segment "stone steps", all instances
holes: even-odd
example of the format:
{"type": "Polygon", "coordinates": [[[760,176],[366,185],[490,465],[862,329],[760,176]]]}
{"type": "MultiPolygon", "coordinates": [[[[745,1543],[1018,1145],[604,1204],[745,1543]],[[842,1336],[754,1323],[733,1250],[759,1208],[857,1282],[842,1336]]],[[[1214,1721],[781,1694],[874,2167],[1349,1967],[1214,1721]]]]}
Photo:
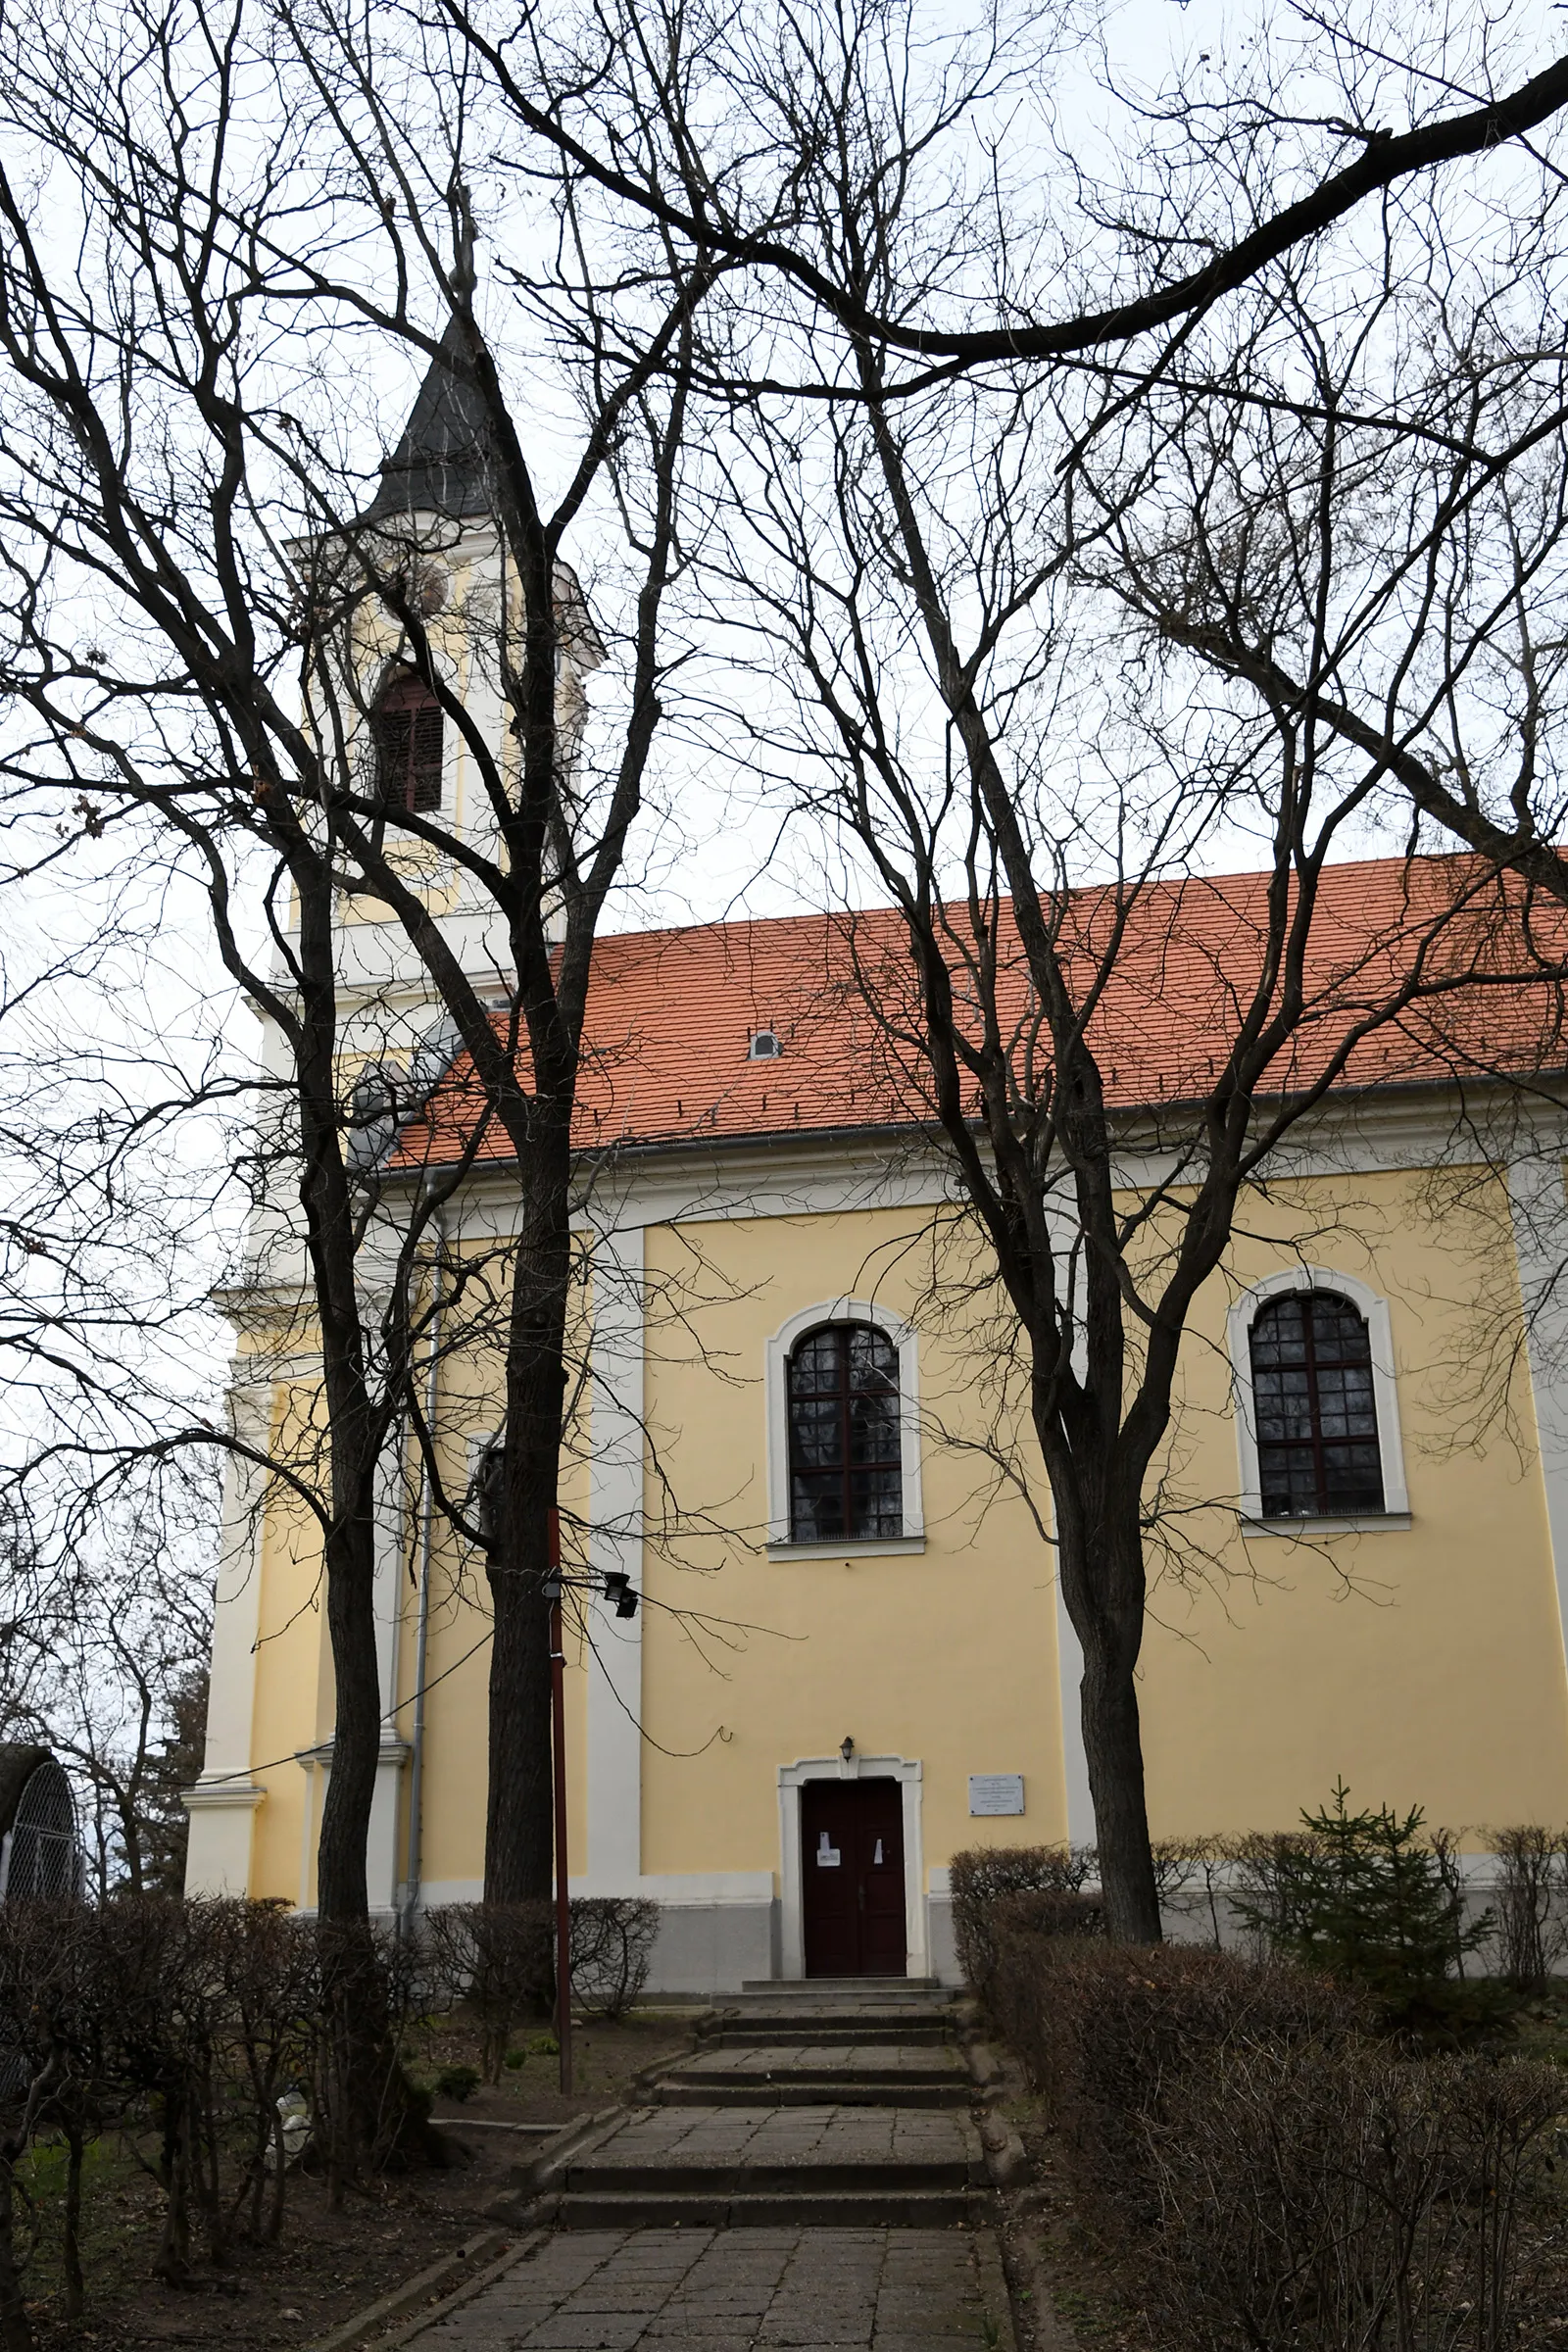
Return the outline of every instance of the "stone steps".
{"type": "Polygon", "coordinates": [[[694,2226],[947,2227],[974,2219],[983,2208],[988,2178],[983,2144],[971,2122],[945,2107],[919,2113],[882,2097],[874,2103],[759,2102],[755,2094],[743,2103],[678,2101],[632,2110],[562,2156],[548,2182],[557,2226],[569,2229],[694,2226]]]}
{"type": "Polygon", "coordinates": [[[644,2193],[633,2197],[592,2190],[564,2192],[556,2203],[553,2216],[556,2228],[570,2230],[659,2228],[721,2229],[779,2228],[947,2230],[961,2226],[980,2227],[991,2217],[989,2196],[973,2189],[911,2189],[889,2186],[831,2191],[801,2187],[786,2191],[644,2193]]]}
{"type": "Polygon", "coordinates": [[[937,2047],[949,2039],[947,2020],[895,2014],[869,2014],[851,2019],[820,2016],[762,2016],[751,2018],[722,2015],[702,2036],[703,2046],[759,2047],[808,2044],[871,2044],[937,2047]]]}
{"type": "Polygon", "coordinates": [[[937,1978],[923,1978],[860,1976],[841,1979],[822,1978],[749,1980],[741,1982],[740,1995],[813,2001],[843,2007],[862,1998],[869,2000],[896,1998],[924,1999],[953,1997],[953,1987],[945,1987],[937,1978]]]}
{"type": "Polygon", "coordinates": [[[591,2161],[568,2168],[563,2193],[702,2196],[761,2193],[777,2194],[807,2189],[817,2194],[838,2194],[858,2190],[916,2189],[931,2190],[983,2186],[986,2180],[983,2157],[973,2166],[962,2158],[882,2165],[872,2162],[802,2162],[795,2164],[635,2165],[631,2163],[596,2165],[591,2161]]]}
{"type": "Polygon", "coordinates": [[[660,2105],[841,2105],[941,2108],[970,2105],[974,2094],[974,2080],[956,2052],[942,2043],[831,2042],[815,2037],[789,2045],[707,2046],[660,2081],[650,2095],[660,2105]]]}
{"type": "Polygon", "coordinates": [[[975,2083],[952,2038],[953,2008],[941,1986],[856,1981],[852,1986],[764,1984],[728,1998],[690,2055],[661,2075],[645,2094],[647,2104],[602,2119],[530,2175],[558,2227],[569,2230],[662,2228],[948,2229],[982,2225],[991,2210],[985,2145],[965,2110],[975,2099],[975,2083]]]}
{"type": "Polygon", "coordinates": [[[783,2076],[763,2079],[751,2075],[730,2078],[706,2076],[699,2082],[672,2078],[658,2085],[652,2095],[661,2105],[848,2105],[912,2108],[962,2108],[972,2103],[975,2087],[969,2078],[929,2081],[899,2080],[874,2084],[859,2078],[822,2076],[804,2080],[783,2076]]]}

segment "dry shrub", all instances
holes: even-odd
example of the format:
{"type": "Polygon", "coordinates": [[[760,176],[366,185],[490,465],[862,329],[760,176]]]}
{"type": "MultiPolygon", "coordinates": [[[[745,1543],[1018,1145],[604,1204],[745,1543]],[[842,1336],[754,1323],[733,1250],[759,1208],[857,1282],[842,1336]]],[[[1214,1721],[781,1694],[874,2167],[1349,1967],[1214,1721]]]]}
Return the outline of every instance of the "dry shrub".
{"type": "Polygon", "coordinates": [[[1553,2069],[1463,2057],[1413,2060],[1354,2042],[1337,2048],[1242,2036],[1169,2082],[1143,2133],[1159,2225],[1139,2247],[1168,2342],[1202,2352],[1498,2352],[1536,2339],[1531,2306],[1544,2322],[1551,2297],[1536,2259],[1549,2238],[1541,2198],[1564,2084],[1553,2069]]]}
{"type": "Polygon", "coordinates": [[[660,1905],[651,1899],[636,1897],[578,1897],[570,1905],[570,1975],[574,2001],[590,2014],[612,2020],[619,2018],[641,1993],[647,1982],[660,1921],[660,1905]]]}
{"type": "MultiPolygon", "coordinates": [[[[510,1904],[464,1904],[433,1908],[422,1917],[421,1953],[429,1999],[438,2009],[466,2001],[479,2029],[481,2076],[488,2084],[498,2083],[514,2024],[524,2017],[548,2015],[555,2001],[555,1906],[548,1898],[510,1904]]],[[[638,1998],[647,1982],[660,1917],[659,1903],[641,1897],[576,1897],[569,1904],[569,1966],[573,2000],[595,2017],[617,2018],[638,1998]]]]}
{"type": "Polygon", "coordinates": [[[1289,1929],[1290,1889],[1301,1859],[1312,1851],[1314,1841],[1306,1831],[1252,1833],[1223,1842],[1220,1854],[1229,1868],[1228,1891],[1233,1916],[1246,1918],[1248,1946],[1259,1960],[1284,1940],[1289,1929]]]}
{"type": "Polygon", "coordinates": [[[1146,2127],[1163,2123],[1173,2088],[1195,2070],[1208,2071],[1228,2047],[1264,2040],[1281,2047],[1343,2041],[1357,2031],[1366,2015],[1361,2000],[1323,1978],[1279,1963],[1259,1967],[1236,1956],[1193,1946],[1126,1947],[1089,1936],[1050,1938],[1015,1931],[999,1935],[992,2006],[997,2023],[1052,2113],[1075,2185],[1090,2215],[1109,2233],[1150,2223],[1156,2205],[1146,2127]]]}
{"type": "Polygon", "coordinates": [[[425,1912],[422,1922],[422,1947],[435,2007],[449,2007],[466,2000],[479,2029],[481,2074],[486,2084],[498,2084],[514,2022],[523,2017],[547,2014],[554,2000],[554,1906],[546,1899],[511,1903],[481,1903],[441,1906],[425,1912]]]}
{"type": "Polygon", "coordinates": [[[0,1902],[0,2335],[8,2346],[31,2343],[24,2274],[33,2247],[18,2242],[17,2206],[21,2201],[27,2221],[36,2223],[32,2207],[18,2194],[17,2169],[39,2132],[72,2121],[65,2261],[71,2316],[79,2316],[83,2289],[80,2265],[81,2116],[91,2093],[91,2070],[99,1990],[75,1930],[79,1906],[55,1899],[0,1902]]]}
{"type": "Polygon", "coordinates": [[[1494,1886],[1496,1946],[1502,1977],[1516,1990],[1539,1991],[1568,1951],[1568,1834],[1536,1825],[1522,1825],[1489,1832],[1489,1839],[1497,1864],[1494,1886]]]}
{"type": "Polygon", "coordinates": [[[956,1855],[951,1866],[951,1887],[956,1958],[966,1982],[981,2001],[990,2007],[990,1984],[997,1955],[991,1909],[1002,1898],[1032,1893],[1077,1894],[1094,1875],[1099,1865],[1094,1847],[1039,1847],[975,1848],[956,1855]]]}
{"type": "Polygon", "coordinates": [[[1097,1893],[1036,1890],[1001,1896],[989,1909],[989,1926],[994,1944],[1013,1935],[1041,1937],[1103,1936],[1105,1932],[1103,1899],[1097,1893]]]}
{"type": "MultiPolygon", "coordinates": [[[[192,2229],[199,2224],[213,2264],[224,2263],[243,2213],[250,2234],[277,2237],[282,2228],[286,2175],[277,2099],[290,2087],[310,2084],[318,2144],[323,2136],[331,2077],[323,2019],[321,1929],[270,1903],[224,1898],[123,1897],[98,1910],[70,1906],[58,1925],[84,1956],[84,1976],[97,1989],[90,2029],[92,2086],[100,2122],[112,2115],[153,2129],[155,2149],[149,2163],[165,2198],[165,2230],[154,2270],[173,2284],[190,2276],[192,2229]]],[[[350,1995],[363,2028],[374,2005],[386,2006],[389,1980],[378,1938],[368,1935],[350,1995]]]]}

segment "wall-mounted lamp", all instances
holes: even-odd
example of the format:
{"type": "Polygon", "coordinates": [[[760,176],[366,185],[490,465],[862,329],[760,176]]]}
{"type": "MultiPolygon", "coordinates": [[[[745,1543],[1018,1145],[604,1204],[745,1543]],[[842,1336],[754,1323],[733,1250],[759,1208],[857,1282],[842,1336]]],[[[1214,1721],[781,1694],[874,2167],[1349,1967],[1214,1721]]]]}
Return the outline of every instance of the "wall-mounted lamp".
{"type": "Polygon", "coordinates": [[[848,1764],[853,1758],[855,1754],[855,1742],[852,1737],[847,1735],[842,1741],[839,1751],[844,1762],[848,1764]]]}

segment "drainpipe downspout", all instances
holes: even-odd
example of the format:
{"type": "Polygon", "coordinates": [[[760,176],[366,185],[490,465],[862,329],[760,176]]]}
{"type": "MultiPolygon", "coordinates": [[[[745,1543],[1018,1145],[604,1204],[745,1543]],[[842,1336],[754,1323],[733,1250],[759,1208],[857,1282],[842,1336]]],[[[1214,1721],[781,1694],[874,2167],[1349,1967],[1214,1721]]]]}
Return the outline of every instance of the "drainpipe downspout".
{"type": "MultiPolygon", "coordinates": [[[[422,1467],[419,1514],[417,1609],[404,1927],[406,1935],[413,1932],[417,1909],[422,1877],[422,1795],[425,1727],[425,1694],[433,1540],[434,1491],[428,1460],[422,1467]]],[[[433,1442],[438,1397],[443,1268],[447,1235],[444,1218],[438,1213],[434,1220],[436,1250],[432,1279],[432,1306],[429,1333],[430,1353],[425,1396],[425,1424],[433,1442]]]]}

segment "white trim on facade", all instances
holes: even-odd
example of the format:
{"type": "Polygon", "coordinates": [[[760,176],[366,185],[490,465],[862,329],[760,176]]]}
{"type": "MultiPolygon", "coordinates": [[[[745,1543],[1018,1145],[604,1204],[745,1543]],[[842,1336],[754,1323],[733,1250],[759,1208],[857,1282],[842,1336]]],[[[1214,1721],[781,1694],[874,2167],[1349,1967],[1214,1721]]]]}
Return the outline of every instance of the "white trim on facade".
{"type": "Polygon", "coordinates": [[[1544,1121],[1534,1152],[1510,1154],[1507,1171],[1512,1234],[1524,1319],[1541,1468],[1565,1660],[1568,1668],[1568,1203],[1564,1188],[1564,1153],[1568,1136],[1557,1121],[1544,1121]]]}
{"type": "Polygon", "coordinates": [[[923,1547],[924,1530],[920,1464],[917,1346],[915,1331],[905,1320],[875,1302],[843,1297],[814,1304],[791,1316],[767,1342],[765,1353],[766,1449],[768,1510],[767,1548],[768,1558],[808,1556],[866,1557],[923,1547]],[[799,1544],[792,1542],[789,1484],[788,1361],[795,1345],[809,1332],[828,1324],[869,1323],[884,1332],[898,1349],[903,1519],[900,1539],[799,1544]]]}
{"type": "MultiPolygon", "coordinates": [[[[640,1225],[596,1232],[593,1252],[593,1317],[589,1415],[587,1569],[596,1589],[583,1596],[589,1636],[585,1732],[586,1858],[573,1888],[583,1893],[631,1895],[655,1891],[641,1872],[642,1693],[643,1609],[630,1619],[619,1619],[602,1593],[606,1572],[625,1572],[640,1597],[643,1590],[645,1293],[645,1234],[640,1225]]],[[[472,1489],[485,1455],[502,1439],[499,1429],[468,1434],[467,1476],[472,1489]]],[[[421,1899],[429,1902],[478,1899],[477,1895],[426,1891],[421,1899]]]]}
{"type": "Polygon", "coordinates": [[[368,1891],[371,1910],[390,1910],[397,1905],[400,1890],[399,1805],[403,1769],[410,1747],[392,1729],[396,1704],[403,1576],[406,1557],[406,1541],[402,1424],[398,1423],[376,1465],[374,1503],[374,1574],[372,1600],[381,1717],[380,1740],[367,1847],[368,1891]]]}
{"type": "Polygon", "coordinates": [[[1410,1512],[1389,1512],[1341,1515],[1297,1514],[1290,1517],[1260,1518],[1238,1515],[1243,1536],[1297,1542],[1309,1541],[1344,1534],[1408,1532],[1413,1523],[1410,1512]]]}
{"type": "Polygon", "coordinates": [[[584,1891],[632,1894],[641,1887],[642,1678],[643,1608],[628,1620],[617,1619],[601,1591],[606,1572],[624,1572],[640,1596],[643,1588],[645,1238],[642,1226],[600,1233],[593,1250],[593,1308],[588,1482],[588,1568],[599,1588],[586,1603],[589,1638],[586,1761],[587,1857],[584,1891]]]}
{"type": "Polygon", "coordinates": [[[1410,1523],[1399,1423],[1396,1373],[1388,1301],[1355,1277],[1321,1267],[1297,1264],[1268,1276],[1253,1285],[1229,1308],[1227,1326],[1235,1405],[1240,1476],[1239,1511],[1245,1532],[1298,1537],[1304,1533],[1333,1533],[1350,1529],[1391,1530],[1410,1523]],[[1261,1306],[1277,1297],[1315,1291],[1339,1295],[1354,1305],[1367,1325],[1372,1362],[1372,1381],[1384,1492],[1384,1512],[1353,1517],[1264,1519],[1253,1402],[1250,1341],[1253,1322],[1261,1306]]]}
{"type": "Polygon", "coordinates": [[[216,1787],[199,1783],[179,1791],[181,1805],[190,1813],[232,1807],[252,1808],[264,1801],[267,1792],[262,1786],[240,1782],[226,1782],[216,1787]]]}
{"type": "Polygon", "coordinates": [[[771,1560],[808,1560],[815,1558],[841,1559],[847,1563],[855,1559],[902,1555],[921,1556],[926,1550],[925,1537],[886,1538],[802,1543],[768,1541],[765,1555],[771,1560]]]}
{"type": "MultiPolygon", "coordinates": [[[[256,1649],[260,1628],[266,1479],[265,1463],[236,1452],[228,1455],[224,1477],[222,1529],[216,1591],[204,1764],[196,1785],[181,1794],[189,1815],[185,1891],[191,1894],[248,1895],[253,1815],[265,1792],[252,1782],[256,1649]]],[[[232,1435],[265,1458],[270,1439],[272,1384],[236,1382],[229,1391],[228,1409],[232,1435]]]]}
{"type": "Polygon", "coordinates": [[[920,1978],[928,1973],[929,1945],[923,1854],[922,1767],[919,1760],[858,1754],[846,1761],[840,1753],[827,1757],[807,1758],[779,1768],[780,1842],[780,1976],[787,1981],[804,1980],[804,1895],[800,1794],[808,1781],[893,1778],[902,1785],[906,1934],[906,1975],[920,1978]]]}
{"type": "MultiPolygon", "coordinates": [[[[592,1209],[578,1212],[578,1226],[689,1223],[941,1205],[958,1198],[953,1164],[939,1146],[892,1129],[885,1134],[805,1135],[740,1140],[723,1150],[700,1140],[633,1152],[612,1167],[595,1169],[592,1209]]],[[[1449,1093],[1421,1089],[1333,1100],[1300,1119],[1269,1158],[1270,1181],[1383,1173],[1455,1162],[1455,1121],[1449,1093]]],[[[491,1238],[513,1229],[515,1181],[503,1162],[477,1167],[460,1203],[453,1203],[460,1230],[491,1238]]],[[[1113,1182],[1128,1189],[1177,1180],[1182,1162],[1174,1149],[1142,1140],[1140,1122],[1130,1118],[1113,1162],[1113,1182]]],[[[1515,1123],[1515,1102],[1505,1097],[1493,1142],[1483,1100],[1467,1096],[1462,1157],[1479,1165],[1506,1157],[1515,1123]]]]}

